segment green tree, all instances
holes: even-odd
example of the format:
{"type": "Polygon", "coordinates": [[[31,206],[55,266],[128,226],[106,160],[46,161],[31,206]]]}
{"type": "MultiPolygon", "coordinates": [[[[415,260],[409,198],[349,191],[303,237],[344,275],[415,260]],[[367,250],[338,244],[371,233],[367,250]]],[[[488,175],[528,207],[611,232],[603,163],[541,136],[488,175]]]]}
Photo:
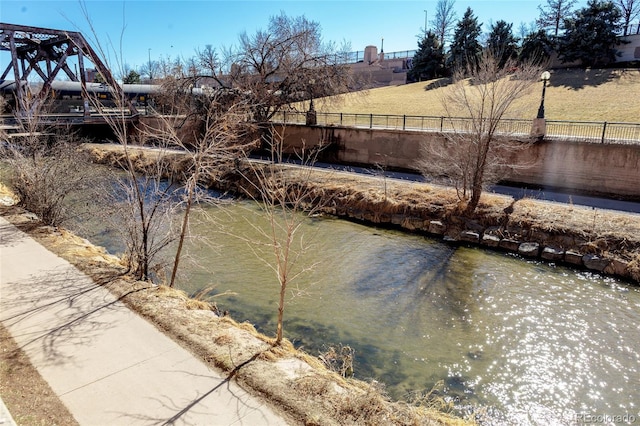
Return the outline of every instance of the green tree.
{"type": "Polygon", "coordinates": [[[539,18],[536,21],[540,29],[546,30],[547,29],[551,29],[555,37],[557,37],[559,30],[564,19],[568,18],[571,14],[573,5],[576,3],[576,0],[547,0],[546,6],[539,5],[538,7],[540,14],[539,18]]]}
{"type": "Polygon", "coordinates": [[[549,61],[550,55],[553,50],[554,44],[544,29],[529,33],[523,40],[519,56],[519,62],[531,62],[535,64],[542,64],[549,61]]]}
{"type": "Polygon", "coordinates": [[[414,56],[411,69],[408,73],[408,77],[410,81],[420,81],[424,79],[432,79],[445,75],[444,56],[443,47],[439,40],[437,35],[429,31],[423,39],[418,42],[418,50],[414,56]]]}
{"type": "Polygon", "coordinates": [[[481,27],[470,6],[466,11],[462,19],[457,23],[453,41],[450,50],[449,67],[454,70],[461,69],[466,70],[469,64],[473,64],[477,63],[477,59],[482,50],[482,48],[478,40],[481,34],[481,27]]]}
{"type": "Polygon", "coordinates": [[[140,84],[141,81],[140,74],[133,70],[132,70],[124,77],[123,82],[125,84],[140,84]]]}
{"type": "Polygon", "coordinates": [[[610,1],[589,0],[587,6],[575,12],[575,16],[564,20],[563,26],[565,33],[559,40],[558,53],[562,63],[580,61],[583,66],[594,66],[605,65],[615,61],[617,51],[615,47],[621,43],[617,35],[621,30],[621,11],[610,1]]]}
{"type": "Polygon", "coordinates": [[[503,67],[506,62],[517,57],[518,43],[518,39],[513,34],[512,29],[512,25],[503,20],[500,20],[491,26],[491,30],[488,36],[487,47],[493,51],[495,56],[499,62],[499,66],[503,67]]]}

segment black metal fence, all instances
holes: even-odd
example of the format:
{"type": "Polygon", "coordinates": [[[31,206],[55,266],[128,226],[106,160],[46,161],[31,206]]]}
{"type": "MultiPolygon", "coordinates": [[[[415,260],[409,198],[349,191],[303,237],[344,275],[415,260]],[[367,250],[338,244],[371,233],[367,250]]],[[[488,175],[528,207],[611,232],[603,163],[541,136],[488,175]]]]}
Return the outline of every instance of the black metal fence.
{"type": "MultiPolygon", "coordinates": [[[[332,113],[316,112],[317,125],[326,126],[337,126],[376,129],[450,133],[454,132],[473,132],[474,121],[470,118],[458,117],[395,115],[340,113],[332,113]]],[[[640,123],[598,122],[586,122],[546,120],[546,138],[551,139],[597,143],[640,144],[640,123]]],[[[533,120],[519,119],[502,119],[499,124],[497,130],[497,134],[517,136],[528,136],[532,131],[533,120]]],[[[300,112],[282,111],[271,120],[275,122],[289,124],[306,124],[307,112],[300,112]]]]}
{"type": "MultiPolygon", "coordinates": [[[[386,60],[393,59],[403,59],[412,58],[418,50],[404,50],[406,51],[386,52],[384,53],[384,57],[386,60]]],[[[345,55],[341,56],[345,58],[345,63],[356,63],[364,60],[364,51],[353,51],[355,52],[350,52],[345,55]]]]}

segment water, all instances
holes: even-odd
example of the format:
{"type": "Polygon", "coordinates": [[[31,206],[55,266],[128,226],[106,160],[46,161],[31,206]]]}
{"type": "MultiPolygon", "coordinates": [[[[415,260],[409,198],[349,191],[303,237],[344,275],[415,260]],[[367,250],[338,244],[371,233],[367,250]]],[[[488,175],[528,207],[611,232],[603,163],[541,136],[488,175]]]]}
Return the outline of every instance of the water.
{"type": "MultiPolygon", "coordinates": [[[[341,343],[356,349],[355,377],[383,381],[392,397],[403,399],[411,392],[429,390],[443,380],[442,393],[463,412],[471,410],[483,413],[488,424],[571,424],[577,414],[638,415],[640,396],[640,290],[615,279],[475,248],[455,247],[424,237],[368,227],[332,218],[308,219],[300,232],[313,244],[298,266],[316,265],[311,273],[305,274],[291,287],[285,314],[284,335],[315,356],[325,345],[341,343]]],[[[213,284],[211,295],[233,292],[215,298],[217,305],[240,321],[249,321],[267,335],[274,335],[278,290],[274,273],[253,252],[261,249],[257,229],[267,225],[254,205],[242,202],[223,209],[209,208],[207,221],[202,214],[194,216],[191,232],[199,237],[188,244],[189,256],[200,265],[181,277],[179,286],[192,294],[213,284]],[[254,241],[252,250],[246,240],[254,241]]],[[[102,231],[100,244],[111,244],[102,231]]]]}

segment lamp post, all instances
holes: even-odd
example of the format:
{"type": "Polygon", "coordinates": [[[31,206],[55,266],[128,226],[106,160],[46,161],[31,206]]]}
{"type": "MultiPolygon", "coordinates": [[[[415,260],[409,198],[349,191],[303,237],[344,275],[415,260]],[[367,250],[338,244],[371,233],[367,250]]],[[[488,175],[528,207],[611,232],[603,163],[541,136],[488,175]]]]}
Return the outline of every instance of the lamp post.
{"type": "Polygon", "coordinates": [[[306,125],[317,125],[317,115],[314,106],[314,89],[315,79],[310,79],[309,82],[310,102],[309,109],[306,115],[306,125]]]}
{"type": "Polygon", "coordinates": [[[541,76],[541,80],[543,81],[543,85],[541,101],[538,111],[537,118],[540,119],[544,119],[545,117],[545,113],[544,104],[546,88],[547,83],[550,78],[550,74],[548,71],[544,71],[541,76]]]}
{"type": "Polygon", "coordinates": [[[424,35],[425,40],[427,36],[427,28],[428,22],[427,24],[428,18],[428,11],[426,10],[424,10],[425,14],[425,18],[424,35]]]}
{"type": "Polygon", "coordinates": [[[151,48],[148,48],[148,65],[149,79],[151,84],[153,80],[151,65],[151,59],[150,54],[151,48]]]}

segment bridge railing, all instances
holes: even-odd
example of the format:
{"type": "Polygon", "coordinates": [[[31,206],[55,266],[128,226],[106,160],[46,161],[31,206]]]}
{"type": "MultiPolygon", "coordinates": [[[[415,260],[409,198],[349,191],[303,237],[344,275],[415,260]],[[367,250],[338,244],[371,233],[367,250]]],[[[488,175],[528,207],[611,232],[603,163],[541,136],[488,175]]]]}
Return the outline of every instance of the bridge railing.
{"type": "MultiPolygon", "coordinates": [[[[395,115],[316,112],[317,125],[394,130],[434,132],[450,133],[455,132],[471,133],[474,123],[470,118],[458,117],[430,116],[395,115]]],[[[550,139],[598,143],[633,144],[640,144],[640,123],[602,122],[591,122],[546,120],[546,137],[550,139]]],[[[532,128],[533,120],[529,119],[501,119],[496,133],[504,135],[525,136],[530,134],[532,128]]],[[[281,111],[272,118],[273,122],[288,124],[306,124],[307,112],[281,111]]]]}

